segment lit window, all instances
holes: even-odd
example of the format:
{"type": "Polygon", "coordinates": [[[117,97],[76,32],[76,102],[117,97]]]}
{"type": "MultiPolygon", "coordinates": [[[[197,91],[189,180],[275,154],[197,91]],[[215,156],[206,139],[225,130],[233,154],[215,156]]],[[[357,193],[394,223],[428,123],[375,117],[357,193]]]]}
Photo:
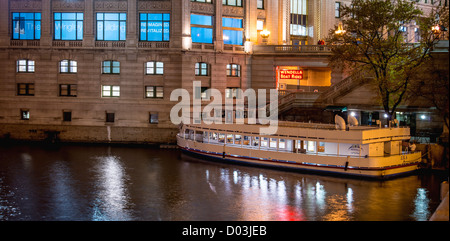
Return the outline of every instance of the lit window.
{"type": "Polygon", "coordinates": [[[201,63],[196,63],[195,66],[195,75],[198,76],[208,76],[208,65],[207,63],[199,62],[201,63]]]}
{"type": "Polygon", "coordinates": [[[102,64],[102,73],[105,74],[120,74],[120,62],[116,61],[103,61],[102,64]]]}
{"type": "Polygon", "coordinates": [[[12,20],[13,30],[12,39],[29,40],[39,40],[41,36],[41,13],[25,12],[18,13],[17,11],[12,14],[12,20]]]}
{"type": "Polygon", "coordinates": [[[140,41],[170,41],[170,14],[154,13],[140,13],[140,41]]]}
{"type": "Polygon", "coordinates": [[[145,88],[146,94],[146,98],[163,98],[164,96],[164,91],[162,86],[146,86],[145,88]]]}
{"type": "Polygon", "coordinates": [[[223,26],[223,34],[224,44],[241,45],[243,45],[243,21],[242,19],[232,18],[225,18],[225,16],[222,20],[223,26]]]}
{"type": "Polygon", "coordinates": [[[164,63],[162,62],[156,62],[152,61],[150,62],[146,62],[146,74],[151,75],[160,75],[164,74],[164,63]]]}
{"type": "Polygon", "coordinates": [[[338,2],[335,2],[335,18],[340,18],[340,4],[342,3],[338,2]]]}
{"type": "Polygon", "coordinates": [[[264,29],[264,21],[262,20],[257,20],[257,30],[259,31],[264,29]]]}
{"type": "Polygon", "coordinates": [[[211,0],[191,0],[191,2],[200,2],[207,3],[211,3],[211,0]]]}
{"type": "Polygon", "coordinates": [[[126,13],[97,13],[97,17],[96,21],[97,25],[97,40],[112,41],[119,41],[126,40],[126,13]]]}
{"type": "Polygon", "coordinates": [[[84,19],[83,13],[54,13],[54,40],[83,40],[83,17],[84,19]]]}
{"type": "Polygon", "coordinates": [[[242,5],[242,0],[223,0],[223,5],[233,6],[237,6],[241,7],[242,5]]]}
{"type": "Polygon", "coordinates": [[[197,43],[213,43],[213,25],[212,16],[200,15],[191,14],[191,32],[192,42],[197,43]]]}
{"type": "Polygon", "coordinates": [[[72,97],[76,97],[77,95],[77,85],[75,84],[61,84],[60,87],[60,96],[72,97]]]}
{"type": "Polygon", "coordinates": [[[257,0],[257,8],[260,9],[264,9],[264,0],[257,0]]]}
{"type": "Polygon", "coordinates": [[[17,72],[27,73],[31,73],[35,72],[35,61],[31,60],[18,60],[17,63],[17,72]]]}
{"type": "Polygon", "coordinates": [[[35,87],[34,83],[21,83],[17,84],[17,95],[30,96],[34,96],[35,92],[35,87]]]}
{"type": "Polygon", "coordinates": [[[77,61],[69,60],[64,60],[60,61],[60,73],[77,73],[77,61]]]}
{"type": "Polygon", "coordinates": [[[30,111],[28,110],[21,110],[21,119],[24,120],[29,120],[30,118],[30,111]]]}
{"type": "Polygon", "coordinates": [[[232,77],[239,77],[240,75],[240,65],[234,64],[228,64],[227,67],[227,76],[232,77]]]}
{"type": "Polygon", "coordinates": [[[106,85],[102,86],[102,97],[120,97],[120,86],[117,86],[106,85]]]}
{"type": "Polygon", "coordinates": [[[304,36],[308,35],[307,34],[307,0],[291,0],[291,11],[290,18],[291,16],[290,33],[291,35],[304,36]]]}

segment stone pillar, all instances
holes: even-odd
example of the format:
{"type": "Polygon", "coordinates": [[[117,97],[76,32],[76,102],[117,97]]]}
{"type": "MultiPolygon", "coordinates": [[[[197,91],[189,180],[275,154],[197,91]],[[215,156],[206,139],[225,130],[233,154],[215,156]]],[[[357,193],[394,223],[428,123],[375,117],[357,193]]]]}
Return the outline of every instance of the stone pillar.
{"type": "Polygon", "coordinates": [[[135,22],[138,18],[137,13],[137,1],[135,0],[129,0],[127,1],[128,5],[127,10],[128,8],[127,17],[127,26],[126,45],[129,47],[137,47],[138,35],[135,30],[138,29],[134,26],[140,26],[135,22]]]}
{"type": "Polygon", "coordinates": [[[222,20],[222,1],[215,1],[215,26],[215,36],[216,38],[214,42],[215,44],[215,50],[222,53],[224,45],[223,39],[222,20]]]}
{"type": "Polygon", "coordinates": [[[51,32],[52,26],[52,19],[51,14],[52,16],[51,5],[51,0],[42,0],[41,24],[41,34],[40,45],[43,46],[51,46],[52,44],[52,36],[51,32]]]}
{"type": "Polygon", "coordinates": [[[0,5],[2,6],[0,9],[0,22],[4,24],[1,24],[0,27],[0,46],[9,46],[9,42],[10,38],[9,36],[8,27],[12,24],[7,24],[10,23],[9,18],[8,20],[10,5],[9,7],[10,1],[6,0],[0,0],[0,5]]]}
{"type": "MultiPolygon", "coordinates": [[[[174,23],[178,22],[182,24],[179,26],[181,29],[181,41],[182,49],[185,50],[190,50],[192,46],[191,32],[190,27],[190,12],[191,14],[190,0],[182,0],[181,4],[177,1],[172,1],[172,13],[174,21],[173,20],[174,23]],[[180,14],[174,14],[174,10],[179,10],[176,12],[180,14]],[[175,16],[177,16],[177,18],[175,21],[175,16]]],[[[175,24],[173,29],[175,29],[175,24]]],[[[172,25],[172,20],[171,23],[172,25]]]]}
{"type": "Polygon", "coordinates": [[[84,31],[83,36],[83,46],[86,47],[93,47],[94,45],[95,38],[94,29],[95,21],[94,4],[94,0],[85,0],[84,20],[83,27],[84,31]]]}

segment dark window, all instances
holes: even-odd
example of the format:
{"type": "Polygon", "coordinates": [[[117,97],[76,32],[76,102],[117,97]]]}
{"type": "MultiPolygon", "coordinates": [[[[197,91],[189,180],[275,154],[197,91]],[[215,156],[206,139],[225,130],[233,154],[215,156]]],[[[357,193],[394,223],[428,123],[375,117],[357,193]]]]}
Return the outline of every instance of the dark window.
{"type": "Polygon", "coordinates": [[[34,96],[35,91],[35,87],[33,83],[20,83],[18,84],[17,85],[17,94],[20,95],[30,96],[34,96]]]}
{"type": "Polygon", "coordinates": [[[63,111],[63,121],[65,121],[70,122],[72,119],[72,112],[70,111],[63,111]]]}
{"type": "Polygon", "coordinates": [[[113,123],[115,119],[115,113],[106,113],[106,122],[108,122],[113,123]]]}
{"type": "Polygon", "coordinates": [[[77,85],[75,84],[61,84],[60,87],[60,96],[65,96],[76,97],[77,95],[77,85]]]}
{"type": "Polygon", "coordinates": [[[149,123],[154,124],[158,124],[159,120],[158,122],[158,113],[150,113],[149,119],[149,123]]]}

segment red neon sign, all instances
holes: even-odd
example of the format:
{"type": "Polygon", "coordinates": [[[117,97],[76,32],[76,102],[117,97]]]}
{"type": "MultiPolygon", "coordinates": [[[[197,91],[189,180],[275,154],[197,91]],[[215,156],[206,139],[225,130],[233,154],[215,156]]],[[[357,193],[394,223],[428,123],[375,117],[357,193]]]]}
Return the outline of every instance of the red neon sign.
{"type": "Polygon", "coordinates": [[[303,79],[303,70],[280,70],[280,79],[303,79]]]}

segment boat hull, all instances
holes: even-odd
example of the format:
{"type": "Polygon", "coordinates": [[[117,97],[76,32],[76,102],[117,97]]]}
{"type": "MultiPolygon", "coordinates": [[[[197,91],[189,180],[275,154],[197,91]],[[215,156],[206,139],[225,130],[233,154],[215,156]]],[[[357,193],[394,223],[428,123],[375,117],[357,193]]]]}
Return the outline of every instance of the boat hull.
{"type": "Polygon", "coordinates": [[[248,165],[288,170],[295,171],[359,177],[382,179],[386,179],[409,174],[417,170],[420,163],[420,153],[413,153],[402,155],[398,155],[395,157],[363,158],[352,158],[344,156],[335,157],[294,153],[288,153],[281,155],[269,151],[257,150],[246,150],[236,147],[215,145],[195,142],[178,137],[178,145],[183,152],[199,158],[214,161],[244,165],[248,165]],[[365,165],[360,164],[364,161],[365,165]],[[359,161],[360,165],[356,165],[359,161]]]}

